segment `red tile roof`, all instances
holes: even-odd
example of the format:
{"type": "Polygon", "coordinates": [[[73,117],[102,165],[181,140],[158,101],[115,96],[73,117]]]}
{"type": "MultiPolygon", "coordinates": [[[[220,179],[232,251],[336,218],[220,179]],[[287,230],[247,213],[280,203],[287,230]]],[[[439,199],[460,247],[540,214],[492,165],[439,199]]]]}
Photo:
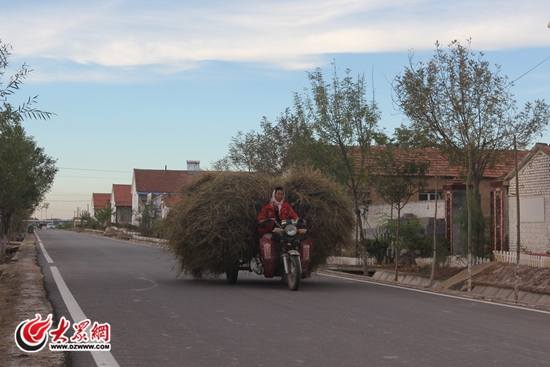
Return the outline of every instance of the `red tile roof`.
{"type": "Polygon", "coordinates": [[[115,205],[118,207],[132,207],[131,185],[119,184],[113,184],[113,189],[115,205]]]}
{"type": "Polygon", "coordinates": [[[134,178],[137,192],[168,193],[178,193],[182,185],[193,174],[189,174],[188,171],[180,170],[156,170],[134,169],[134,178]]]}
{"type": "Polygon", "coordinates": [[[172,207],[175,204],[181,200],[181,195],[172,193],[173,194],[167,194],[163,195],[163,199],[164,205],[168,207],[172,207]]]}
{"type": "Polygon", "coordinates": [[[93,193],[93,206],[94,210],[98,210],[110,205],[111,194],[107,193],[93,193]]]}
{"type": "MultiPolygon", "coordinates": [[[[458,178],[459,172],[457,168],[450,165],[448,160],[444,157],[439,149],[431,148],[417,148],[407,150],[408,156],[404,157],[405,151],[404,149],[395,148],[396,158],[411,159],[420,159],[428,161],[430,164],[427,174],[428,177],[436,177],[434,176],[458,178]]],[[[495,179],[502,178],[514,169],[514,161],[512,152],[503,152],[503,161],[497,164],[493,167],[487,167],[484,172],[484,177],[495,179]]],[[[530,151],[518,151],[518,161],[521,161],[530,151]]],[[[382,147],[371,147],[371,149],[385,149],[382,147]]]]}
{"type": "MultiPolygon", "coordinates": [[[[534,147],[530,151],[526,151],[527,154],[523,155],[518,154],[518,170],[522,171],[521,170],[524,166],[528,164],[531,159],[536,155],[536,153],[540,151],[549,156],[550,156],[550,146],[544,143],[536,143],[534,147]]],[[[514,177],[516,173],[514,165],[506,176],[504,180],[509,180],[514,177]]]]}

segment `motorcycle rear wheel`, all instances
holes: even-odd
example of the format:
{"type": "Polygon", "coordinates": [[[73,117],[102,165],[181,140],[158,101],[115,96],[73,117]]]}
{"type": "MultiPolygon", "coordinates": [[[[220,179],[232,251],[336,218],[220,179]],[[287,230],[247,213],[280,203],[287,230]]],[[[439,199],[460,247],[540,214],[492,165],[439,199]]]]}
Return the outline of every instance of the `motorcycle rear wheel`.
{"type": "Polygon", "coordinates": [[[285,278],[286,278],[289,288],[293,291],[297,291],[299,288],[301,280],[301,264],[299,256],[290,256],[288,264],[289,269],[289,274],[286,274],[285,278]]]}
{"type": "Polygon", "coordinates": [[[238,275],[238,271],[239,271],[237,266],[233,266],[226,271],[226,278],[228,283],[231,284],[235,284],[237,281],[238,275]]]}

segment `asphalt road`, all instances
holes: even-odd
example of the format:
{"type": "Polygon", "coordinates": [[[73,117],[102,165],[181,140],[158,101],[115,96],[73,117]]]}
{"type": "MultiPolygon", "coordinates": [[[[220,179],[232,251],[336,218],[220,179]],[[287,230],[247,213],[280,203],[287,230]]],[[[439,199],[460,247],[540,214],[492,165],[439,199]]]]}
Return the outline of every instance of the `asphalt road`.
{"type": "MultiPolygon", "coordinates": [[[[58,320],[62,315],[73,321],[49,269],[55,266],[83,312],[92,321],[111,325],[111,354],[120,366],[416,366],[550,366],[550,313],[486,303],[364,282],[319,275],[303,281],[299,291],[293,292],[279,281],[241,272],[237,284],[229,285],[223,278],[198,280],[176,276],[171,258],[155,247],[57,230],[37,231],[53,263],[48,263],[41,251],[39,262],[43,269],[46,288],[58,320]]],[[[89,352],[71,352],[72,366],[96,366],[89,352]]]]}

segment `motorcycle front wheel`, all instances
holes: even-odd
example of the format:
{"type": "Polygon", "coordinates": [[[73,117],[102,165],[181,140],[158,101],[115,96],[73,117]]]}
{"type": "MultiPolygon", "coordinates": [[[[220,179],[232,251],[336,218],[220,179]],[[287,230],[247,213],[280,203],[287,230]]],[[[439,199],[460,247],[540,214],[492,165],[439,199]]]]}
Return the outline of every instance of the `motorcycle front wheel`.
{"type": "Polygon", "coordinates": [[[299,288],[301,280],[301,264],[299,256],[290,256],[288,265],[289,269],[289,274],[285,275],[289,288],[294,291],[297,291],[299,288]]]}

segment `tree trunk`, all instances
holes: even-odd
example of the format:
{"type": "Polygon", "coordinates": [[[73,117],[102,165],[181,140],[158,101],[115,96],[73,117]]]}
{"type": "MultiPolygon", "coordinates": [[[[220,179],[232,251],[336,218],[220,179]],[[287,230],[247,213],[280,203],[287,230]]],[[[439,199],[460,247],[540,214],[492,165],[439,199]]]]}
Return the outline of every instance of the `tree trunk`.
{"type": "Polygon", "coordinates": [[[399,254],[400,228],[400,214],[401,206],[399,205],[397,209],[397,224],[396,228],[395,249],[395,258],[394,256],[395,262],[395,280],[397,283],[398,279],[398,270],[399,258],[399,254]]]}
{"type": "Polygon", "coordinates": [[[356,200],[355,205],[356,217],[358,232],[359,230],[359,241],[361,249],[361,254],[363,266],[363,269],[364,275],[368,275],[367,256],[365,246],[365,241],[362,222],[361,212],[358,204],[356,200]]]}
{"type": "Polygon", "coordinates": [[[0,257],[2,257],[6,254],[7,242],[7,237],[4,235],[3,234],[0,240],[0,257]]]}
{"type": "Polygon", "coordinates": [[[467,289],[468,293],[471,293],[472,273],[472,235],[471,200],[471,192],[470,187],[472,179],[471,166],[471,158],[470,147],[468,152],[469,156],[469,167],[467,181],[466,189],[467,215],[467,247],[468,251],[467,272],[468,276],[467,285],[467,289]]]}
{"type": "Polygon", "coordinates": [[[437,260],[436,252],[437,254],[437,239],[436,235],[437,231],[437,212],[438,196],[437,192],[438,180],[438,176],[435,176],[435,190],[434,188],[435,196],[435,204],[434,219],[433,242],[433,257],[431,273],[430,282],[430,287],[433,286],[433,285],[435,278],[436,258],[437,260]]]}
{"type": "Polygon", "coordinates": [[[485,234],[485,219],[483,215],[481,204],[481,197],[479,189],[480,185],[481,179],[474,175],[473,180],[473,195],[475,199],[475,202],[477,209],[475,212],[475,217],[471,219],[476,223],[478,223],[475,228],[475,233],[473,233],[475,240],[475,246],[473,246],[473,255],[482,257],[484,256],[485,234]]]}
{"type": "Polygon", "coordinates": [[[0,212],[1,219],[0,223],[1,227],[1,231],[0,232],[2,236],[0,247],[0,256],[3,256],[2,257],[6,254],[8,234],[9,230],[9,225],[11,217],[11,214],[3,212],[1,214],[0,212]]]}

